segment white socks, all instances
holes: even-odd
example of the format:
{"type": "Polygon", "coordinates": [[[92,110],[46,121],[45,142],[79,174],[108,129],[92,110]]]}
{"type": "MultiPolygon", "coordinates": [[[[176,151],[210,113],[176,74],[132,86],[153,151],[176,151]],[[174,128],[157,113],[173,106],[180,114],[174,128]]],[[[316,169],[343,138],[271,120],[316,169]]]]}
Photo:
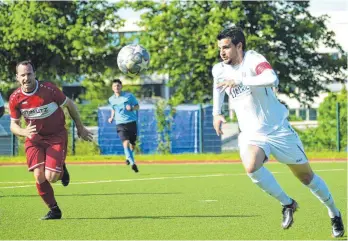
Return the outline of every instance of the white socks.
{"type": "Polygon", "coordinates": [[[292,199],[285,193],[277,182],[272,173],[262,166],[261,168],[256,171],[252,173],[248,173],[248,175],[254,183],[258,185],[261,189],[275,198],[280,201],[280,202],[284,207],[284,205],[288,205],[292,203],[292,199]]]}
{"type": "MultiPolygon", "coordinates": [[[[256,171],[252,173],[248,173],[248,175],[254,183],[258,185],[261,189],[275,198],[280,201],[283,206],[288,205],[292,203],[292,199],[285,193],[275,179],[271,172],[264,167],[262,167],[256,171]]],[[[312,180],[307,186],[311,191],[328,209],[329,215],[331,219],[336,216],[340,216],[339,210],[337,208],[325,182],[318,176],[315,173],[312,180]]]]}
{"type": "Polygon", "coordinates": [[[330,218],[332,218],[336,216],[340,216],[339,211],[335,205],[334,201],[329,191],[327,186],[323,180],[318,176],[315,173],[312,180],[307,186],[316,197],[328,208],[328,210],[330,218]]]}

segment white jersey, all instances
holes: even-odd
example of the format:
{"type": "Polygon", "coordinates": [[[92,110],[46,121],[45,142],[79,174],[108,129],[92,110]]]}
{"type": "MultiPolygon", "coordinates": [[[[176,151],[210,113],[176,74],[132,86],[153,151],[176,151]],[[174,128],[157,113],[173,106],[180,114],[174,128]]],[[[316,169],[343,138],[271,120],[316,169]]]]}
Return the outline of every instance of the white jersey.
{"type": "Polygon", "coordinates": [[[2,97],[0,93],[0,107],[3,107],[4,106],[4,102],[2,97]]]}
{"type": "Polygon", "coordinates": [[[267,134],[283,125],[284,120],[288,117],[288,111],[286,107],[279,102],[272,89],[273,86],[277,86],[279,82],[277,77],[265,57],[254,51],[247,51],[244,56],[242,63],[236,66],[229,65],[222,62],[215,65],[212,70],[212,74],[214,79],[213,96],[213,115],[221,114],[221,109],[225,93],[229,96],[233,108],[236,114],[241,132],[246,133],[256,133],[267,134]],[[227,88],[222,94],[216,85],[226,79],[234,79],[239,85],[233,88],[227,88]]]}

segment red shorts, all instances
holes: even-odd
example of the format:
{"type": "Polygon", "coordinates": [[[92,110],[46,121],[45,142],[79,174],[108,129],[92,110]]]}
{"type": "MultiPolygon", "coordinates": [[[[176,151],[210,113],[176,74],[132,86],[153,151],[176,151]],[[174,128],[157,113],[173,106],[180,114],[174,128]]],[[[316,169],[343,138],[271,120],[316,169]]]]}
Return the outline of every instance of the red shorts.
{"type": "Polygon", "coordinates": [[[25,149],[27,160],[28,170],[32,171],[40,165],[44,165],[46,169],[56,172],[61,173],[65,160],[67,152],[67,146],[68,140],[67,131],[65,130],[55,135],[49,136],[41,136],[37,135],[31,139],[27,138],[25,142],[25,149]]]}

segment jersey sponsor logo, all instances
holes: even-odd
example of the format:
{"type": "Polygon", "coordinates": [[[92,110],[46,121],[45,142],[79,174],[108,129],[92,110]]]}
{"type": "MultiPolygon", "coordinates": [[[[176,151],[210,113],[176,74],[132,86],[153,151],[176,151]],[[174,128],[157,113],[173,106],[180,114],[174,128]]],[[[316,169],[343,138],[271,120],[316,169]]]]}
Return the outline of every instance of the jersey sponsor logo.
{"type": "Polygon", "coordinates": [[[236,98],[243,95],[250,94],[251,92],[250,88],[249,86],[245,86],[241,84],[239,84],[239,85],[233,88],[231,88],[229,96],[233,98],[236,98]]]}
{"type": "Polygon", "coordinates": [[[272,69],[271,65],[267,62],[261,62],[263,63],[259,63],[256,67],[255,69],[256,75],[257,75],[261,74],[264,70],[269,69],[271,69],[272,71],[272,69]]]}
{"type": "Polygon", "coordinates": [[[21,114],[25,117],[23,118],[32,119],[42,119],[47,117],[51,115],[58,109],[58,105],[54,102],[52,102],[49,104],[33,108],[23,109],[21,109],[21,114]]]}

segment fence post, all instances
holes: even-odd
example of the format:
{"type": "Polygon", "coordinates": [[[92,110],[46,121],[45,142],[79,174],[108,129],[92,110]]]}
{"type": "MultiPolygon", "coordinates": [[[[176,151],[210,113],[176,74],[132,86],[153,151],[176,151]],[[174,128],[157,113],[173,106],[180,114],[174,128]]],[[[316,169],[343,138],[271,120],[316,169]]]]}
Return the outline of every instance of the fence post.
{"type": "Polygon", "coordinates": [[[199,153],[202,153],[203,151],[203,109],[202,104],[199,104],[199,111],[198,115],[199,127],[198,125],[199,131],[199,153]]]}
{"type": "Polygon", "coordinates": [[[16,155],[16,137],[12,132],[11,134],[11,155],[14,156],[16,155]]]}
{"type": "Polygon", "coordinates": [[[338,102],[336,104],[336,142],[337,150],[339,153],[340,149],[340,106],[338,102]]]}
{"type": "Polygon", "coordinates": [[[71,129],[72,137],[72,155],[75,155],[76,151],[75,150],[75,123],[76,122],[72,121],[71,129]]]}

